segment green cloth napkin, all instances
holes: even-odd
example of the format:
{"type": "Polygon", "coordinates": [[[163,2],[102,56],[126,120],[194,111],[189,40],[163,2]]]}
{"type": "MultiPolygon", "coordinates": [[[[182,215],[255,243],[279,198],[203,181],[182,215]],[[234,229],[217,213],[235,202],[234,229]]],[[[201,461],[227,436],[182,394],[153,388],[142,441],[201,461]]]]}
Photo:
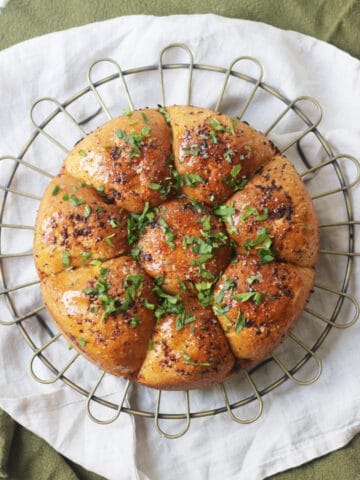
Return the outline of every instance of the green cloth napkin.
{"type": "MultiPolygon", "coordinates": [[[[159,15],[205,13],[213,13],[229,17],[241,18],[265,22],[281,28],[298,31],[329,42],[360,59],[360,0],[222,0],[144,0],[133,0],[126,2],[115,0],[68,0],[64,2],[56,0],[10,0],[6,7],[0,11],[0,50],[17,43],[42,34],[129,14],[144,14],[159,15]]],[[[17,424],[4,412],[0,411],[0,478],[10,478],[14,480],[101,480],[102,478],[66,460],[44,441],[17,424]]],[[[295,469],[271,477],[272,480],[353,480],[360,477],[360,434],[347,447],[295,469]]]]}

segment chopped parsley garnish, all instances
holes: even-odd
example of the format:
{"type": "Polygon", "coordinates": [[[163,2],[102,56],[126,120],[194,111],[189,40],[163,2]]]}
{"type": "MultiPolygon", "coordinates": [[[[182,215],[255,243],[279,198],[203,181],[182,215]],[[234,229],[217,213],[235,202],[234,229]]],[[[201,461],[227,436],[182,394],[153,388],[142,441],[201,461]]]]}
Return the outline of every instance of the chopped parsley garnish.
{"type": "Polygon", "coordinates": [[[232,168],[232,169],[230,173],[230,178],[228,177],[224,177],[223,180],[226,184],[230,186],[235,192],[244,188],[248,181],[247,177],[238,178],[239,173],[240,174],[242,167],[239,163],[232,168]]]}
{"type": "Polygon", "coordinates": [[[209,122],[212,127],[216,130],[219,131],[226,131],[226,128],[222,125],[220,123],[216,118],[211,118],[209,122]]]}
{"type": "Polygon", "coordinates": [[[261,281],[261,277],[260,274],[256,274],[249,276],[246,281],[250,285],[251,285],[255,282],[259,282],[261,281]]]}
{"type": "Polygon", "coordinates": [[[209,134],[211,141],[213,144],[217,144],[218,143],[218,139],[217,139],[215,131],[210,130],[209,134]]]}
{"type": "Polygon", "coordinates": [[[170,123],[170,118],[171,120],[170,114],[160,105],[158,105],[158,109],[160,113],[164,116],[166,122],[169,123],[170,123]]]}
{"type": "Polygon", "coordinates": [[[154,350],[154,341],[151,339],[149,339],[148,346],[148,350],[154,350]]]}
{"type": "Polygon", "coordinates": [[[193,156],[198,156],[200,152],[200,145],[198,144],[193,144],[186,148],[182,148],[182,150],[185,154],[193,156]]]}
{"type": "Polygon", "coordinates": [[[91,253],[89,252],[83,251],[81,254],[81,262],[83,263],[87,261],[91,256],[91,253]]]}
{"type": "Polygon", "coordinates": [[[125,312],[129,309],[135,298],[139,296],[141,292],[139,290],[141,287],[143,278],[142,275],[128,275],[123,281],[123,286],[125,289],[124,299],[112,297],[107,293],[111,285],[108,283],[107,276],[110,271],[106,268],[101,268],[97,279],[94,286],[83,290],[84,295],[96,296],[100,302],[104,310],[101,319],[103,322],[109,315],[125,312]]]}
{"type": "Polygon", "coordinates": [[[196,320],[195,316],[189,312],[185,310],[184,303],[178,295],[171,295],[167,293],[161,288],[158,285],[153,288],[154,293],[159,297],[160,301],[159,305],[155,311],[155,317],[159,320],[163,315],[170,314],[176,314],[176,329],[180,330],[186,325],[196,320]]]}
{"type": "Polygon", "coordinates": [[[227,229],[229,233],[238,233],[234,225],[232,217],[235,213],[235,209],[233,204],[229,206],[227,205],[221,205],[217,207],[213,210],[213,213],[218,216],[223,217],[223,219],[227,224],[227,229]]]}
{"type": "Polygon", "coordinates": [[[187,365],[200,366],[209,366],[212,364],[209,362],[195,362],[191,360],[191,356],[184,351],[180,353],[181,354],[184,360],[184,363],[187,365]]]}
{"type": "Polygon", "coordinates": [[[53,189],[51,194],[52,196],[56,196],[60,190],[60,186],[58,185],[56,185],[53,189]]]}
{"type": "Polygon", "coordinates": [[[115,246],[112,239],[115,237],[115,233],[112,234],[107,236],[104,239],[107,245],[112,246],[110,247],[114,247],[115,246]]]}
{"type": "Polygon", "coordinates": [[[105,186],[102,185],[97,187],[97,192],[99,193],[103,193],[105,190],[105,186]]]}
{"type": "Polygon", "coordinates": [[[194,187],[197,183],[205,183],[205,181],[200,175],[192,173],[190,173],[183,176],[182,175],[183,184],[184,184],[190,187],[194,187]]]}
{"type": "Polygon", "coordinates": [[[252,148],[251,150],[251,146],[247,145],[245,145],[244,148],[245,151],[251,152],[252,148]]]}
{"type": "Polygon", "coordinates": [[[251,291],[252,292],[247,292],[235,294],[230,297],[233,299],[242,302],[246,302],[251,300],[255,302],[256,305],[260,305],[262,302],[263,297],[263,293],[259,292],[251,291]]]}
{"type": "Polygon", "coordinates": [[[128,134],[123,130],[119,130],[121,129],[115,131],[115,135],[129,145],[130,151],[129,160],[136,157],[140,157],[141,153],[141,147],[144,143],[144,139],[150,135],[151,129],[148,125],[143,127],[140,133],[134,133],[128,134]]]}
{"type": "Polygon", "coordinates": [[[236,319],[235,328],[235,332],[238,333],[243,329],[246,323],[246,318],[243,312],[239,311],[239,312],[236,319]]]}
{"type": "Polygon", "coordinates": [[[112,218],[109,221],[109,223],[112,228],[116,228],[119,227],[119,223],[116,219],[112,218]]]}
{"type": "Polygon", "coordinates": [[[84,217],[87,218],[89,217],[92,211],[91,207],[89,205],[85,205],[84,212],[84,217]]]}
{"type": "Polygon", "coordinates": [[[235,281],[232,279],[227,279],[224,284],[221,290],[218,294],[215,299],[216,304],[221,304],[225,294],[225,292],[231,289],[235,286],[235,281]]]}
{"type": "Polygon", "coordinates": [[[143,112],[141,112],[141,115],[143,120],[145,124],[149,125],[149,120],[145,113],[143,112]]]}
{"type": "Polygon", "coordinates": [[[232,149],[227,149],[224,153],[223,157],[228,163],[232,163],[232,158],[235,154],[236,152],[232,149]]]}
{"type": "Polygon", "coordinates": [[[79,155],[83,157],[87,156],[86,155],[86,152],[82,149],[81,148],[78,152],[79,155]]]}
{"type": "Polygon", "coordinates": [[[176,235],[175,234],[164,219],[161,216],[158,220],[159,225],[161,226],[165,234],[167,244],[168,244],[170,248],[174,249],[175,247],[175,245],[173,241],[176,235]]]}
{"type": "Polygon", "coordinates": [[[196,259],[190,260],[190,264],[193,265],[199,265],[203,264],[214,256],[213,255],[212,253],[205,253],[200,256],[200,257],[196,259]]]}
{"type": "Polygon", "coordinates": [[[244,213],[241,215],[241,219],[244,221],[251,216],[255,216],[254,220],[257,221],[262,221],[268,219],[269,214],[269,210],[268,208],[264,208],[263,213],[259,214],[258,210],[255,207],[251,206],[246,206],[245,209],[244,213]]]}
{"type": "Polygon", "coordinates": [[[65,269],[66,268],[70,266],[70,258],[71,260],[70,252],[66,250],[65,249],[62,253],[62,265],[65,269]]]}
{"type": "Polygon", "coordinates": [[[135,328],[139,326],[140,322],[140,318],[138,316],[134,316],[136,317],[133,317],[130,323],[133,328],[135,328]]]}
{"type": "Polygon", "coordinates": [[[79,337],[78,340],[78,344],[83,347],[85,347],[87,343],[86,339],[82,337],[79,337]]]}
{"type": "Polygon", "coordinates": [[[231,135],[235,136],[236,132],[235,134],[235,128],[238,121],[236,117],[232,118],[231,123],[231,127],[230,125],[229,131],[231,134],[231,135]]]}
{"type": "Polygon", "coordinates": [[[137,261],[139,259],[139,255],[142,249],[142,247],[140,246],[136,246],[131,250],[130,254],[133,259],[137,261]]]}
{"type": "Polygon", "coordinates": [[[272,244],[272,240],[269,235],[269,228],[263,228],[258,230],[256,239],[247,239],[244,244],[244,248],[249,251],[254,247],[256,247],[257,252],[260,258],[260,263],[263,264],[269,263],[275,259],[274,253],[271,248],[272,244]],[[263,244],[257,248],[256,246],[260,244],[263,244]]]}
{"type": "Polygon", "coordinates": [[[128,219],[127,226],[127,239],[129,244],[131,245],[135,243],[137,239],[139,234],[144,233],[147,224],[154,220],[155,214],[154,212],[150,210],[150,206],[149,202],[146,202],[142,214],[131,213],[128,219]]]}
{"type": "Polygon", "coordinates": [[[150,183],[149,188],[153,190],[158,191],[162,189],[162,185],[158,183],[150,183]]]}
{"type": "Polygon", "coordinates": [[[198,292],[197,296],[199,301],[202,306],[206,308],[207,307],[211,304],[212,298],[212,292],[213,282],[200,282],[195,284],[195,287],[198,292]]]}
{"type": "Polygon", "coordinates": [[[69,203],[70,201],[71,205],[76,206],[76,207],[82,205],[86,203],[85,200],[77,198],[76,196],[72,194],[69,198],[69,203]]]}

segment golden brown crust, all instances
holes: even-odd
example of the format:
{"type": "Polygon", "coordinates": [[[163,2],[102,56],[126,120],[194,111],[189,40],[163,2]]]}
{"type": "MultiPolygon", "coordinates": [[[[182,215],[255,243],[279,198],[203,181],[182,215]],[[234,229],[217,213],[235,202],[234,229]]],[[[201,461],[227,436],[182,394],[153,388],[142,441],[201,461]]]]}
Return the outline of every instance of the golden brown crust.
{"type": "Polygon", "coordinates": [[[52,181],[44,195],[37,218],[34,254],[46,307],[66,339],[90,361],[109,373],[134,379],[147,386],[171,390],[201,388],[224,381],[237,367],[246,368],[261,362],[282,340],[301,313],[310,294],[315,274],[312,268],[317,259],[319,240],[317,220],[309,195],[294,168],[264,136],[246,124],[210,110],[187,106],[174,106],[166,109],[170,119],[170,129],[161,113],[151,109],[137,111],[110,121],[82,140],[67,157],[59,175],[52,181]],[[238,252],[237,263],[231,263],[235,245],[238,252]],[[123,256],[131,250],[132,258],[123,256]]]}
{"type": "Polygon", "coordinates": [[[116,118],[103,125],[76,145],[65,161],[65,168],[69,174],[99,189],[104,189],[105,194],[114,198],[117,205],[129,211],[140,213],[147,202],[154,206],[159,205],[163,200],[162,192],[151,188],[151,184],[156,184],[166,189],[170,181],[169,158],[171,152],[169,130],[162,114],[155,110],[148,109],[140,111],[136,111],[129,115],[116,118]]]}
{"type": "Polygon", "coordinates": [[[260,133],[245,123],[207,109],[189,106],[174,106],[167,108],[173,133],[173,146],[175,167],[182,176],[189,176],[183,187],[184,193],[190,197],[210,205],[222,203],[235,191],[242,187],[249,175],[256,171],[262,164],[270,160],[276,152],[270,141],[260,133]],[[201,181],[197,182],[191,175],[198,175],[201,181]]]}
{"type": "Polygon", "coordinates": [[[151,347],[148,351],[137,378],[137,382],[153,388],[172,390],[186,390],[206,387],[224,381],[231,374],[234,363],[234,359],[224,335],[214,315],[211,310],[203,308],[194,300],[185,308],[195,317],[194,321],[189,323],[179,330],[176,329],[176,317],[172,315],[167,315],[163,317],[156,327],[153,335],[151,347]]]}
{"type": "Polygon", "coordinates": [[[217,284],[214,293],[214,310],[225,332],[233,352],[241,367],[246,368],[258,363],[268,356],[286,335],[301,314],[310,295],[316,272],[312,269],[284,263],[273,262],[261,265],[255,257],[238,256],[236,263],[230,265],[225,271],[222,277],[217,284]]]}
{"type": "Polygon", "coordinates": [[[164,277],[163,288],[173,294],[188,295],[197,295],[196,283],[212,280],[226,267],[230,260],[231,250],[224,226],[206,207],[200,208],[184,198],[164,203],[159,209],[155,220],[147,227],[138,244],[141,249],[139,256],[140,262],[147,273],[153,277],[161,275],[164,277]]]}
{"type": "Polygon", "coordinates": [[[38,212],[35,229],[34,250],[34,259],[40,277],[60,272],[70,267],[78,267],[87,265],[92,261],[98,259],[109,259],[124,253],[128,250],[126,235],[126,227],[128,214],[115,205],[109,203],[107,198],[98,194],[94,189],[82,183],[77,179],[65,174],[56,176],[50,183],[46,190],[38,212]]]}
{"type": "MultiPolygon", "coordinates": [[[[317,260],[319,247],[318,220],[311,199],[299,175],[286,157],[279,155],[260,169],[243,190],[236,193],[226,202],[229,207],[234,207],[235,211],[227,225],[230,235],[236,243],[238,253],[242,254],[247,253],[246,242],[255,240],[258,235],[259,229],[265,228],[269,230],[269,235],[272,239],[272,246],[277,259],[303,266],[314,266],[317,260]],[[257,220],[257,216],[263,216],[265,211],[265,219],[257,220]]],[[[255,253],[258,244],[249,251],[255,253]]]]}
{"type": "Polygon", "coordinates": [[[73,271],[66,271],[54,276],[50,276],[44,279],[41,284],[43,297],[47,308],[52,317],[68,341],[90,361],[109,373],[129,377],[138,371],[145,357],[155,322],[153,310],[148,308],[144,305],[144,298],[155,307],[156,299],[152,291],[153,285],[152,281],[135,261],[128,257],[124,256],[106,262],[101,265],[81,268],[73,271]],[[106,315],[106,307],[115,299],[115,307],[126,306],[125,311],[119,311],[106,315]],[[126,305],[127,295],[132,293],[131,301],[126,305]],[[101,295],[108,297],[103,300],[101,295]],[[96,290],[100,293],[90,293],[96,290]],[[104,289],[104,285],[109,287],[104,289]]]}

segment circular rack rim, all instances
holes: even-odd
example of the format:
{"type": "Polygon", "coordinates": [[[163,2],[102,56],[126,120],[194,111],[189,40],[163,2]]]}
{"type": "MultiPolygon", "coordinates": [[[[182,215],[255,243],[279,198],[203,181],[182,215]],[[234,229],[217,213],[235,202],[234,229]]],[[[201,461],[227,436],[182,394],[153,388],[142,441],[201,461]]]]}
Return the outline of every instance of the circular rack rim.
{"type": "MultiPolygon", "coordinates": [[[[341,288],[341,292],[346,293],[348,289],[354,257],[353,258],[355,239],[355,227],[353,223],[353,210],[345,179],[336,159],[331,162],[341,186],[346,209],[349,241],[348,246],[348,253],[343,282],[341,288]]],[[[274,88],[261,81],[258,85],[261,89],[277,98],[288,106],[303,120],[305,124],[311,127],[311,122],[302,109],[274,88]]],[[[189,412],[190,418],[204,417],[222,413],[247,404],[257,399],[256,393],[240,401],[212,409],[194,412],[189,412]]],[[[180,69],[191,69],[225,74],[229,71],[225,68],[202,64],[174,63],[161,65],[161,69],[167,70],[180,69]]],[[[160,413],[138,410],[121,405],[120,411],[144,417],[170,419],[186,419],[187,415],[183,413],[160,413]]],[[[310,129],[324,149],[329,159],[334,156],[331,147],[316,127],[310,129]]],[[[149,65],[147,66],[134,68],[122,71],[124,77],[135,74],[159,70],[159,65],[149,65]]],[[[290,378],[286,373],[266,387],[258,392],[261,397],[275,389],[290,378]]],[[[80,98],[91,91],[91,87],[87,86],[60,104],[63,109],[75,102],[80,98]]],[[[311,352],[316,352],[334,326],[328,323],[319,337],[311,348],[311,352]]],[[[61,375],[61,380],[77,392],[88,397],[91,393],[65,376],[61,375]]],[[[41,131],[37,129],[32,134],[20,152],[18,159],[22,160],[26,153],[41,131]]],[[[26,342],[35,353],[38,349],[20,321],[17,326],[26,342]]],[[[308,351],[304,356],[290,371],[291,376],[300,370],[312,356],[308,351]]],[[[231,69],[230,76],[244,80],[256,85],[257,79],[231,69]]],[[[120,406],[93,394],[90,398],[100,404],[118,410],[120,406]]],[[[334,323],[338,317],[345,298],[340,295],[337,301],[331,317],[334,323]]],[[[95,88],[121,77],[119,73],[108,76],[94,83],[95,88]]],[[[57,368],[52,364],[40,352],[38,356],[51,372],[58,374],[57,368]]],[[[59,107],[39,126],[43,128],[47,125],[62,111],[59,107]]],[[[16,315],[16,307],[8,294],[5,295],[11,314],[16,315]]],[[[10,186],[14,178],[20,162],[16,162],[10,175],[7,186],[10,186]]],[[[0,222],[2,222],[8,192],[5,191],[3,204],[0,209],[0,222]]],[[[249,371],[250,375],[272,359],[268,358],[249,371]]],[[[0,276],[6,289],[2,261],[1,266],[0,276]]],[[[51,329],[47,328],[49,335],[54,335],[51,329]]],[[[41,322],[41,316],[36,316],[41,322]]]]}

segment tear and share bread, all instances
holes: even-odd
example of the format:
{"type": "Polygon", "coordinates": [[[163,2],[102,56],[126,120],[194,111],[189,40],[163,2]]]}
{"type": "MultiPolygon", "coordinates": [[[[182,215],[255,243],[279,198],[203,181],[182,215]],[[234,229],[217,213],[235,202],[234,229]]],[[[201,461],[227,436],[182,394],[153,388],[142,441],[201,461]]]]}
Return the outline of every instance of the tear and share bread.
{"type": "Polygon", "coordinates": [[[177,171],[182,175],[199,175],[203,181],[197,182],[193,185],[184,184],[183,189],[184,193],[197,200],[209,205],[222,204],[233,192],[233,184],[244,185],[249,176],[275,155],[276,149],[271,142],[258,132],[247,124],[231,117],[214,112],[210,110],[191,106],[183,107],[168,107],[173,136],[174,161],[177,171]],[[238,168],[239,172],[234,176],[234,167],[238,168]]]}
{"type": "Polygon", "coordinates": [[[42,281],[42,293],[46,306],[52,317],[69,342],[90,360],[109,373],[126,377],[131,377],[138,371],[145,357],[155,322],[153,311],[144,305],[144,298],[152,305],[156,305],[156,298],[152,291],[153,282],[134,260],[126,256],[122,256],[105,262],[100,266],[82,267],[72,271],[65,271],[54,276],[50,276],[42,281]],[[125,302],[129,289],[133,291],[133,295],[125,311],[117,311],[106,316],[106,307],[112,307],[110,299],[117,299],[118,303],[125,302]],[[101,290],[105,283],[109,286],[102,295],[109,298],[102,300],[101,296],[91,293],[97,289],[101,290]]]}
{"type": "Polygon", "coordinates": [[[41,281],[42,292],[48,311],[67,340],[90,361],[106,372],[132,379],[149,387],[174,390],[202,388],[225,381],[238,368],[248,368],[263,361],[285,337],[303,311],[313,286],[319,246],[318,223],[311,199],[295,169],[267,138],[245,123],[210,110],[192,106],[175,106],[157,110],[153,109],[140,110],[109,121],[79,142],[65,160],[59,175],[52,180],[42,199],[35,228],[34,259],[41,281]]]}
{"type": "Polygon", "coordinates": [[[92,185],[98,189],[103,189],[106,195],[113,198],[117,205],[129,211],[138,213],[142,211],[147,201],[153,206],[159,205],[162,201],[162,196],[160,192],[149,188],[150,184],[158,183],[166,187],[170,180],[169,159],[171,150],[169,130],[163,115],[156,110],[149,109],[142,111],[136,111],[129,115],[113,119],[79,142],[65,160],[65,168],[68,173],[84,182],[92,185]]]}
{"type": "Polygon", "coordinates": [[[98,259],[109,259],[125,253],[129,248],[126,237],[126,227],[129,214],[124,210],[117,207],[112,200],[100,195],[95,189],[66,174],[62,174],[55,177],[50,183],[44,194],[37,217],[37,228],[34,245],[35,262],[40,276],[58,273],[68,267],[77,267],[88,265],[90,261],[98,259]]]}
{"type": "Polygon", "coordinates": [[[290,162],[284,156],[276,156],[273,160],[263,166],[249,182],[246,189],[237,192],[227,200],[227,205],[234,208],[234,214],[230,216],[226,223],[231,237],[235,241],[238,253],[243,254],[248,252],[244,245],[244,240],[254,240],[257,236],[259,227],[269,229],[269,233],[273,239],[273,247],[278,259],[302,266],[314,266],[317,260],[319,247],[319,238],[317,217],[309,195],[300,177],[290,162]],[[260,222],[256,220],[257,215],[251,214],[249,208],[255,208],[260,216],[268,211],[267,218],[260,222]]]}
{"type": "Polygon", "coordinates": [[[313,269],[285,263],[273,262],[262,265],[256,257],[239,256],[236,263],[229,265],[214,289],[214,309],[240,366],[245,368],[256,364],[269,355],[285,336],[301,314],[308,300],[313,285],[315,274],[313,269]]]}
{"type": "Polygon", "coordinates": [[[205,309],[196,301],[187,302],[186,310],[194,317],[179,331],[176,327],[177,322],[174,314],[165,315],[156,326],[153,334],[152,343],[137,377],[137,382],[160,389],[183,390],[200,388],[224,381],[232,371],[235,359],[225,338],[224,334],[211,309],[205,309]]]}

